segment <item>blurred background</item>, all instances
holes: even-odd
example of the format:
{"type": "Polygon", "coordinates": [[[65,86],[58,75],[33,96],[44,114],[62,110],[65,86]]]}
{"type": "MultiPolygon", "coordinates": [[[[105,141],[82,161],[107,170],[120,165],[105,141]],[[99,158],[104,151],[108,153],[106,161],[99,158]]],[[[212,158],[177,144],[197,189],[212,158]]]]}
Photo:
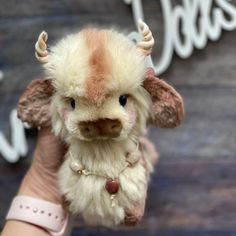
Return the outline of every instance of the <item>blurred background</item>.
{"type": "MultiPolygon", "coordinates": [[[[201,50],[194,49],[192,55],[187,58],[183,59],[175,53],[168,68],[159,76],[175,87],[184,97],[186,112],[185,120],[181,126],[173,130],[166,130],[150,128],[149,135],[160,155],[160,160],[150,183],[145,216],[141,224],[134,228],[127,228],[123,227],[116,229],[94,228],[78,223],[72,235],[144,235],[177,236],[236,235],[236,84],[236,1],[216,0],[205,0],[202,4],[212,4],[208,17],[210,22],[214,22],[214,8],[222,9],[224,18],[229,21],[234,18],[234,26],[228,31],[222,29],[222,36],[215,42],[208,40],[206,47],[201,50]],[[232,9],[231,14],[227,13],[224,3],[232,9]]],[[[76,32],[86,25],[91,24],[107,27],[113,26],[128,33],[136,29],[132,1],[112,0],[39,0],[0,0],[0,70],[3,74],[0,84],[0,138],[9,144],[9,149],[15,149],[12,140],[13,130],[10,124],[10,115],[15,108],[19,97],[31,80],[43,76],[43,71],[34,56],[34,45],[40,32],[45,29],[49,34],[49,45],[68,33],[76,32]]],[[[0,211],[0,227],[4,225],[4,219],[12,198],[16,193],[22,178],[29,166],[37,134],[37,130],[25,129],[29,152],[14,164],[7,163],[3,150],[3,144],[0,148],[0,211]]],[[[154,65],[157,65],[168,42],[163,36],[168,31],[163,6],[168,3],[172,11],[178,6],[186,10],[183,5],[188,1],[194,3],[201,2],[197,0],[180,1],[176,0],[133,0],[142,4],[144,17],[153,32],[156,42],[153,54],[154,65]]],[[[194,25],[199,27],[203,15],[199,11],[194,25]]],[[[178,31],[184,23],[182,20],[176,28],[178,31]]],[[[180,39],[184,41],[184,35],[180,33],[180,39]]],[[[173,13],[168,19],[174,20],[173,13]]],[[[194,14],[186,11],[184,15],[194,14]]]]}

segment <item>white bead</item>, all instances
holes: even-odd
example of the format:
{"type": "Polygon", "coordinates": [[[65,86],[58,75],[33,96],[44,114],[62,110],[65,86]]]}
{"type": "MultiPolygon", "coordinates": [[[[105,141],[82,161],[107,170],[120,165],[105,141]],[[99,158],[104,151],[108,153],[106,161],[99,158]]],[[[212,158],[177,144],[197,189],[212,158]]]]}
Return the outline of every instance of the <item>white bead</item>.
{"type": "Polygon", "coordinates": [[[37,207],[36,209],[35,207],[33,210],[34,213],[37,213],[38,211],[37,207]]]}
{"type": "Polygon", "coordinates": [[[140,160],[141,156],[140,152],[136,151],[129,153],[126,159],[126,161],[130,163],[132,165],[136,164],[139,160],[140,160]]]}
{"type": "Polygon", "coordinates": [[[73,161],[72,162],[71,160],[70,165],[71,170],[77,173],[81,171],[83,168],[83,167],[80,163],[73,161]]]}

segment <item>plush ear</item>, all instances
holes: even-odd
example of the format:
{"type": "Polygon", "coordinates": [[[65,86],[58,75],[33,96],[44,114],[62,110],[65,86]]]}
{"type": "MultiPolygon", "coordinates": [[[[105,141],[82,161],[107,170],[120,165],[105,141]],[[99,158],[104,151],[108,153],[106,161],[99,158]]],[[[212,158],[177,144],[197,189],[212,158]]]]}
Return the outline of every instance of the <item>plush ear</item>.
{"type": "Polygon", "coordinates": [[[173,128],[179,125],[184,115],[184,109],[183,100],[180,94],[171,86],[162,80],[155,77],[154,71],[151,67],[147,71],[143,85],[146,90],[150,93],[152,100],[150,123],[158,127],[165,128],[173,128]]]}
{"type": "Polygon", "coordinates": [[[51,119],[50,120],[49,109],[50,99],[54,92],[54,88],[49,80],[37,79],[38,80],[34,80],[30,83],[25,91],[20,98],[20,99],[17,106],[17,110],[18,116],[23,122],[27,122],[30,125],[34,127],[39,127],[46,126],[50,125],[51,119]]]}

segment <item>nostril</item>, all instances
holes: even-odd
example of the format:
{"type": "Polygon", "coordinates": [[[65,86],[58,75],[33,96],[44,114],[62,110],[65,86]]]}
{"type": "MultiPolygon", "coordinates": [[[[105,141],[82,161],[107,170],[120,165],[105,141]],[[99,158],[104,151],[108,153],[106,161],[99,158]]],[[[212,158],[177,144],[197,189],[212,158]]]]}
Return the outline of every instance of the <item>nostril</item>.
{"type": "Polygon", "coordinates": [[[87,126],[85,129],[84,127],[84,131],[88,133],[90,132],[90,130],[87,126]]]}
{"type": "Polygon", "coordinates": [[[117,120],[101,119],[100,120],[88,122],[81,122],[79,123],[79,127],[81,134],[85,137],[90,138],[98,136],[117,137],[120,133],[122,129],[122,127],[121,122],[117,120]]]}
{"type": "Polygon", "coordinates": [[[110,128],[113,129],[115,129],[119,126],[117,124],[113,124],[110,128]]]}
{"type": "Polygon", "coordinates": [[[120,132],[121,128],[121,123],[119,122],[112,122],[111,124],[110,122],[109,128],[110,132],[116,133],[120,132]]]}
{"type": "Polygon", "coordinates": [[[79,125],[80,133],[86,138],[92,138],[99,134],[99,130],[96,126],[96,123],[94,122],[80,122],[79,125]]]}
{"type": "Polygon", "coordinates": [[[110,129],[111,132],[119,132],[121,129],[121,125],[117,124],[118,125],[113,125],[110,129]]]}
{"type": "Polygon", "coordinates": [[[91,126],[87,126],[82,129],[82,133],[86,135],[92,135],[94,132],[94,128],[91,126]]]}

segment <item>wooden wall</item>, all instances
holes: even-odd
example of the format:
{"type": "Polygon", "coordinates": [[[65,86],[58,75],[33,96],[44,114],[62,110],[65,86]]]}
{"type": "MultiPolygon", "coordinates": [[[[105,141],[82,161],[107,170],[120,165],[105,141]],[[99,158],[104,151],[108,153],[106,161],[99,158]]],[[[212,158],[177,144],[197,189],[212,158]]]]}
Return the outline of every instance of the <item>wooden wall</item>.
{"type": "MultiPolygon", "coordinates": [[[[186,117],[181,127],[173,130],[150,129],[150,136],[159,151],[161,158],[150,185],[145,218],[137,228],[122,228],[114,230],[88,228],[80,223],[72,235],[144,235],[159,235],[163,236],[192,235],[202,236],[209,235],[236,235],[236,134],[235,130],[236,118],[236,31],[224,33],[218,42],[209,42],[207,48],[201,51],[195,50],[190,59],[183,60],[175,56],[170,68],[162,77],[175,86],[184,97],[186,109],[186,117]]],[[[92,24],[106,26],[115,26],[128,32],[134,28],[131,7],[124,4],[122,0],[49,0],[42,0],[38,1],[28,0],[21,1],[13,0],[0,0],[0,69],[4,72],[5,78],[0,84],[0,129],[8,138],[10,137],[9,116],[11,110],[16,106],[18,98],[30,80],[40,76],[43,72],[34,58],[34,44],[40,31],[45,29],[49,34],[51,44],[67,33],[76,31],[87,24],[92,24]]],[[[21,179],[29,165],[37,131],[27,131],[27,136],[30,147],[30,154],[15,165],[8,164],[0,157],[0,225],[3,225],[5,214],[12,198],[15,194],[21,179]]],[[[163,45],[163,19],[159,0],[143,0],[146,20],[153,31],[157,42],[154,54],[155,61],[159,58],[163,45]]],[[[236,5],[236,0],[230,2],[236,5]]]]}

